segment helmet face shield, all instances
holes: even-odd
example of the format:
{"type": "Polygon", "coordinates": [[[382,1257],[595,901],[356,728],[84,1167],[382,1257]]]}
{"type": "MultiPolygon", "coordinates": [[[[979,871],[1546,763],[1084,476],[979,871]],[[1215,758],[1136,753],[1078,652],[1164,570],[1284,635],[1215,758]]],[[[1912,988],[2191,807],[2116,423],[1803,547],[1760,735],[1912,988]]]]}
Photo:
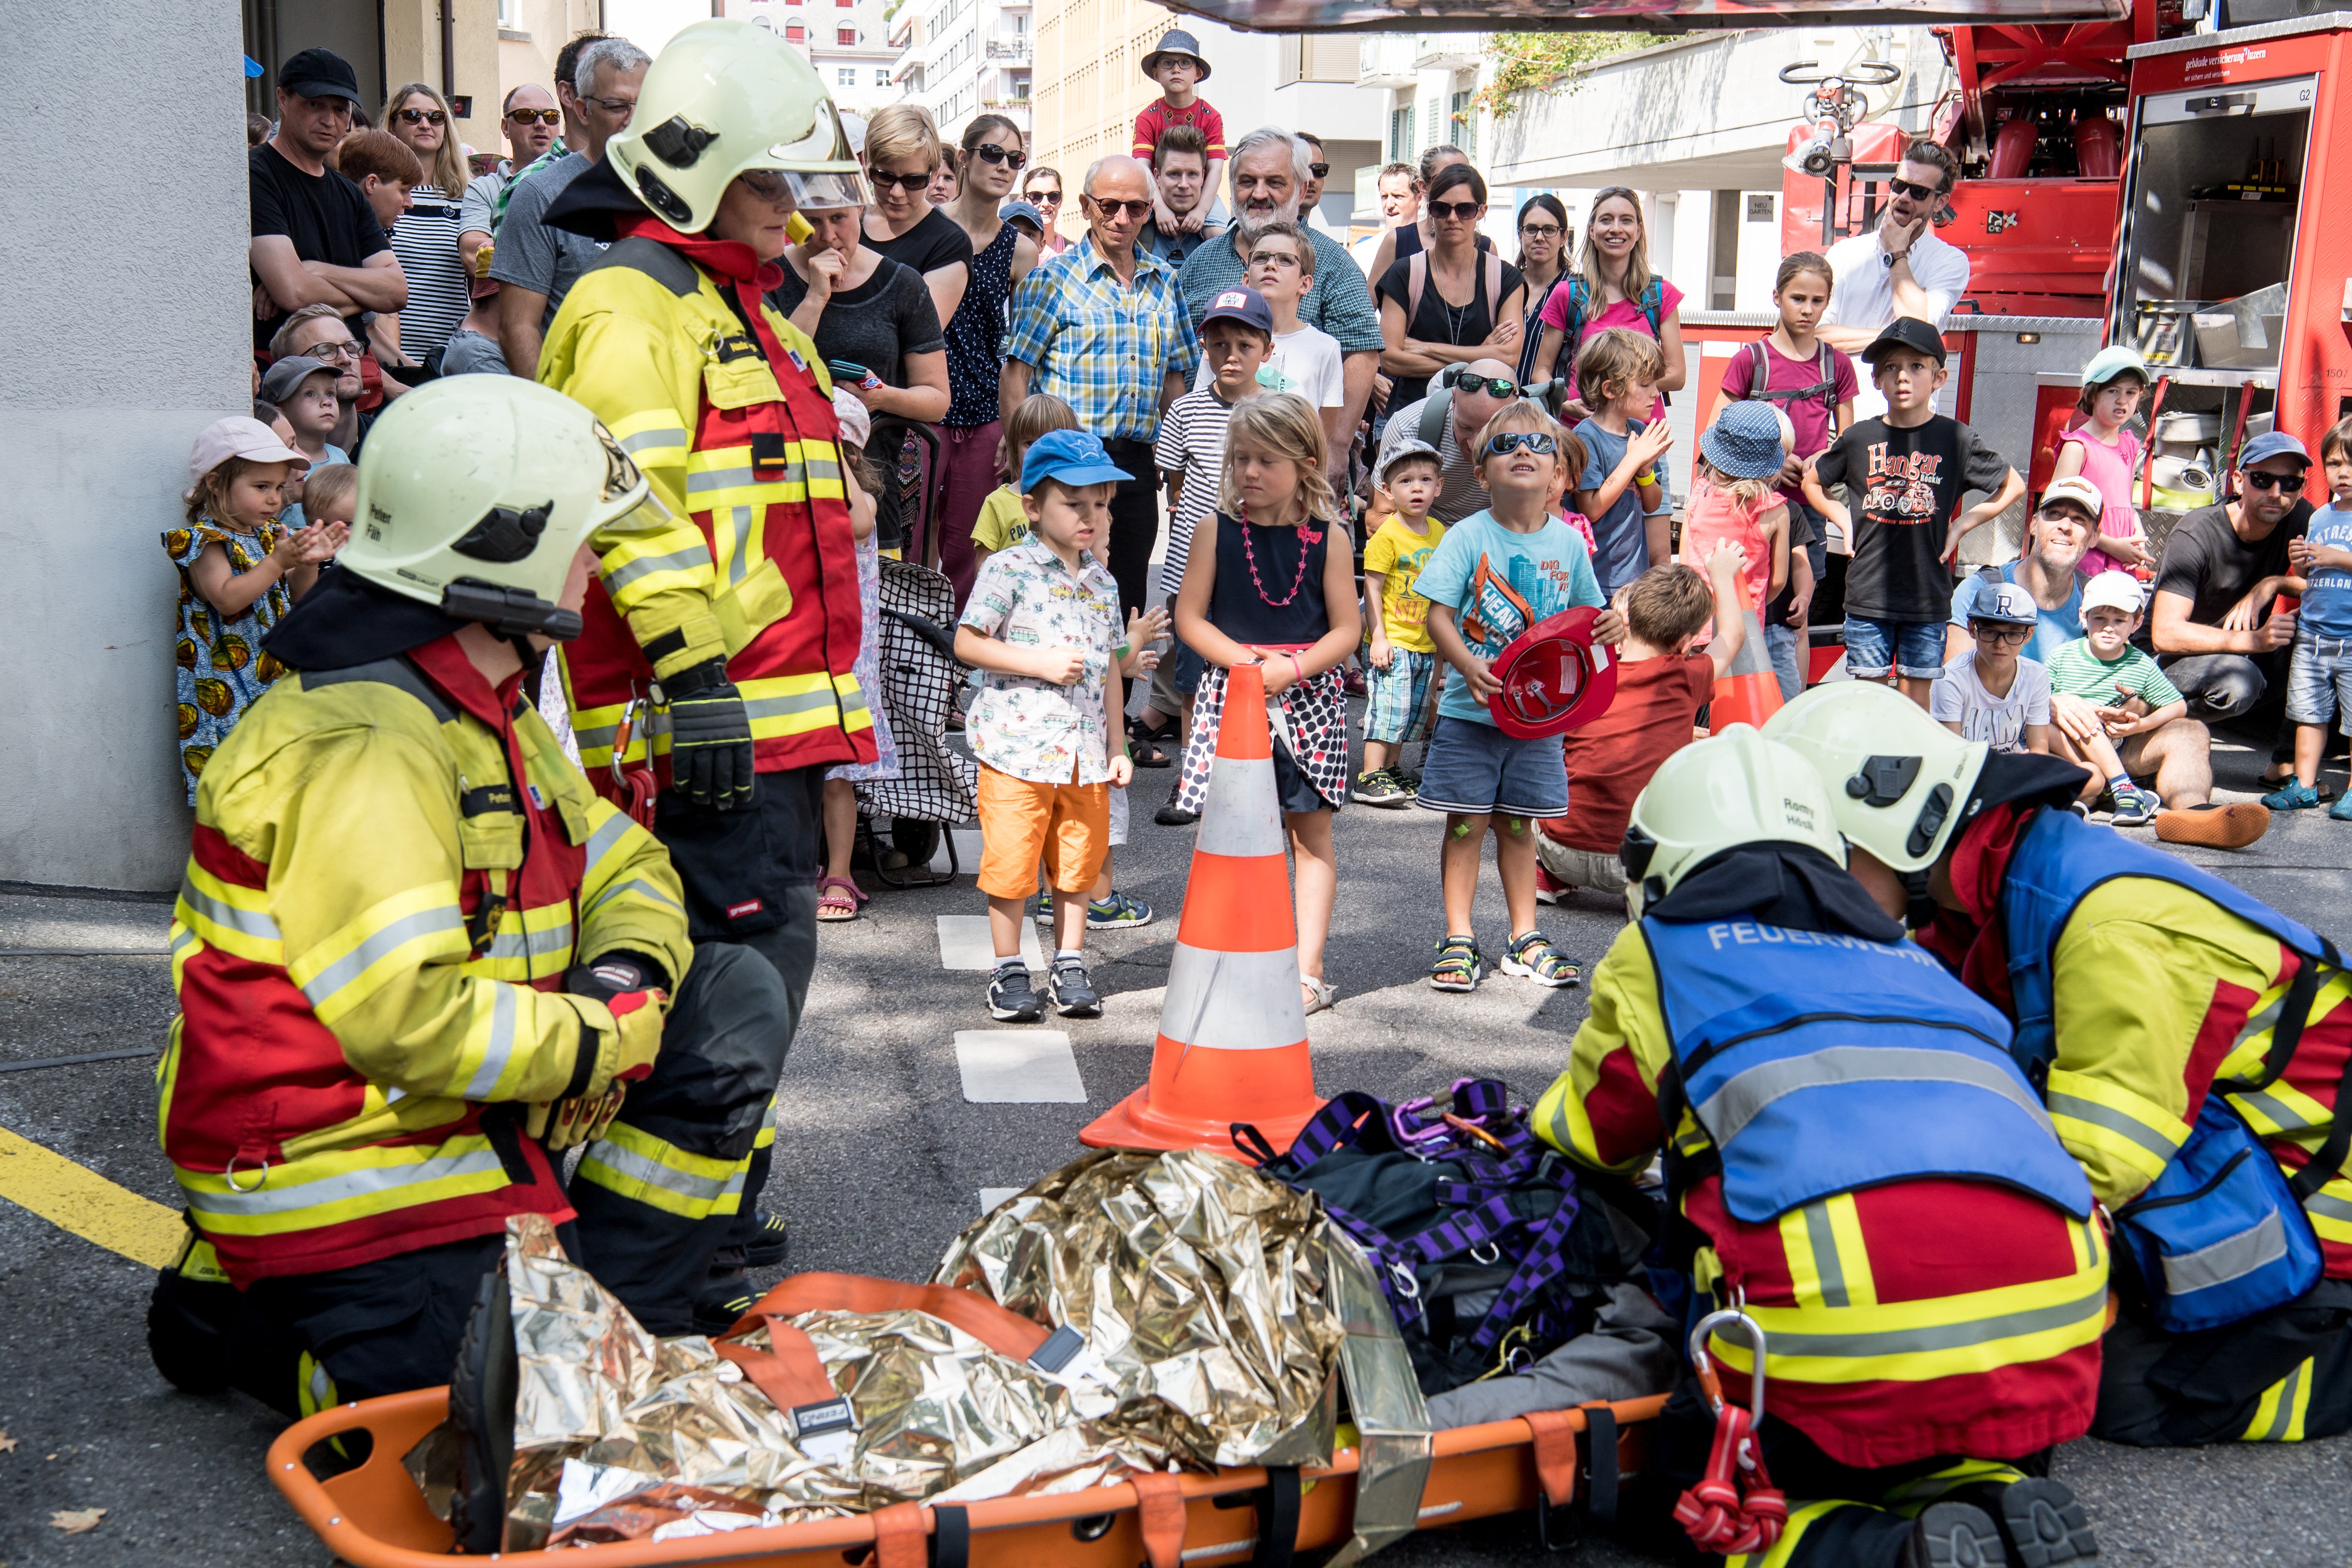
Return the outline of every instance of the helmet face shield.
{"type": "Polygon", "coordinates": [[[869,194],[862,174],[833,173],[804,174],[794,171],[747,170],[740,177],[765,197],[764,182],[780,180],[802,211],[838,210],[869,205],[869,194]]]}

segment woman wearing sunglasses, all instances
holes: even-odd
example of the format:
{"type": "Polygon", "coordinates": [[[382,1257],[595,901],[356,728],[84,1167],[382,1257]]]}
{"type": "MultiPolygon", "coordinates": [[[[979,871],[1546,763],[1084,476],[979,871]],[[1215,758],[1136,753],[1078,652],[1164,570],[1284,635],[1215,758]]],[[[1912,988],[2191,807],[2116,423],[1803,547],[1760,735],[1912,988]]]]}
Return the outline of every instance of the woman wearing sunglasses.
{"type": "MultiPolygon", "coordinates": [[[[1957,183],[1957,163],[1942,146],[1925,141],[1910,143],[1888,186],[1888,197],[1876,227],[1837,243],[1827,253],[1836,283],[1819,329],[1821,338],[1841,352],[1859,355],[1896,316],[1910,316],[1940,323],[1969,285],[1970,266],[1967,253],[1935,235],[1932,216],[1957,183]]],[[[1887,412],[1884,395],[1866,378],[1858,390],[1853,410],[1857,419],[1874,418],[1887,412]]]]}
{"type": "Polygon", "coordinates": [[[924,276],[940,322],[952,320],[968,285],[974,246],[950,214],[929,203],[926,193],[946,158],[933,117],[920,106],[900,103],[882,109],[869,120],[865,145],[874,203],[864,214],[865,244],[924,276]]]}
{"type": "Polygon", "coordinates": [[[1069,240],[1057,230],[1057,219],[1064,198],[1061,174],[1054,168],[1043,165],[1030,170],[1023,184],[1023,197],[1039,209],[1045,218],[1045,231],[1041,248],[1044,256],[1058,256],[1068,246],[1069,240]]]}
{"type": "Polygon", "coordinates": [[[1023,133],[1009,118],[993,113],[976,116],[967,126],[954,161],[959,181],[959,197],[943,211],[961,228],[972,249],[969,282],[956,311],[946,326],[946,374],[951,398],[938,432],[942,441],[940,503],[940,565],[954,584],[960,610],[979,568],[971,547],[971,532],[984,500],[998,483],[994,462],[1000,434],[1000,385],[1010,291],[1038,262],[1039,245],[998,216],[1000,207],[1013,193],[1026,161],[1023,133]]]}
{"type": "Polygon", "coordinates": [[[1394,261],[1376,284],[1384,342],[1380,369],[1394,380],[1388,405],[1401,408],[1423,398],[1430,378],[1448,366],[1490,357],[1516,365],[1519,355],[1525,291],[1518,270],[1492,253],[1476,249],[1477,227],[1486,210],[1486,183],[1466,163],[1447,165],[1432,179],[1425,210],[1433,227],[1434,242],[1427,250],[1394,261]]]}
{"type": "MultiPolygon", "coordinates": [[[[408,208],[388,230],[393,250],[410,288],[407,303],[398,314],[395,358],[415,364],[443,346],[471,308],[469,278],[457,244],[460,228],[457,203],[467,186],[467,174],[446,103],[429,84],[409,81],[389,97],[384,128],[412,150],[425,171],[425,182],[410,187],[408,208]]],[[[404,380],[418,380],[420,371],[402,376],[404,380]]]]}

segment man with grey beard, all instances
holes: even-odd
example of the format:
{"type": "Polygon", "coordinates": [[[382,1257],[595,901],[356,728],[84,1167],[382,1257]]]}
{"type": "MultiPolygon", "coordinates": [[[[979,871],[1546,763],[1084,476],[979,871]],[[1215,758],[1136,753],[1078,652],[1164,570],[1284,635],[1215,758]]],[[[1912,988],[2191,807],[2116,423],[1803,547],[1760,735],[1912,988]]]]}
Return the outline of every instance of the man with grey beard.
{"type": "MultiPolygon", "coordinates": [[[[1255,130],[1234,145],[1228,174],[1233,226],[1227,236],[1202,245],[1185,259],[1179,279],[1197,328],[1210,303],[1222,290],[1245,285],[1246,258],[1255,242],[1274,221],[1298,222],[1301,195],[1311,181],[1309,146],[1283,130],[1269,127],[1255,130]]],[[[1317,252],[1316,286],[1299,303],[1300,321],[1335,338],[1342,353],[1346,404],[1339,428],[1353,432],[1362,416],[1383,345],[1379,319],[1364,279],[1341,245],[1318,230],[1306,231],[1317,252]]],[[[1330,455],[1329,471],[1343,472],[1347,454],[1342,450],[1330,455]]]]}

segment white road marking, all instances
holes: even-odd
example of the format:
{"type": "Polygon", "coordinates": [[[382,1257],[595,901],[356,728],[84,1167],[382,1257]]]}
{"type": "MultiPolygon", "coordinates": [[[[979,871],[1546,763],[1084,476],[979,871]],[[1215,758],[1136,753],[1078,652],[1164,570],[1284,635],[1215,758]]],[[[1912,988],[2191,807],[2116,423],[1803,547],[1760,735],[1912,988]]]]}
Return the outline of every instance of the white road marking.
{"type": "MultiPolygon", "coordinates": [[[[941,966],[946,970],[987,973],[995,966],[994,950],[987,915],[941,915],[937,918],[941,966]]],[[[1032,972],[1043,972],[1047,966],[1034,921],[1024,916],[1022,921],[1021,957],[1032,972]]]]}
{"type": "Polygon", "coordinates": [[[965,1100],[976,1103],[1085,1103],[1088,1098],[1066,1034],[1060,1030],[1020,1029],[956,1031],[954,1040],[965,1100]]]}

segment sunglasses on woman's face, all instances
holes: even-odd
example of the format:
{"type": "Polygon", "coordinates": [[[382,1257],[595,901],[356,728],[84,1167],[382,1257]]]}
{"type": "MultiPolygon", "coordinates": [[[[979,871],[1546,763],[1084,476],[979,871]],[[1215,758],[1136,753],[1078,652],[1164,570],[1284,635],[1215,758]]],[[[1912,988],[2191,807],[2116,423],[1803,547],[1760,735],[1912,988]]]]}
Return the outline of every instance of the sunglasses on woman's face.
{"type": "Polygon", "coordinates": [[[1062,192],[1058,189],[1048,191],[1033,191],[1028,194],[1028,199],[1042,206],[1058,206],[1062,200],[1062,192]]]}
{"type": "Polygon", "coordinates": [[[981,160],[992,165],[1008,164],[1016,172],[1025,165],[1026,160],[1024,153],[1010,150],[995,144],[982,142],[971,150],[981,160]]]}
{"type": "Polygon", "coordinates": [[[878,187],[913,191],[926,189],[933,177],[930,172],[895,174],[877,168],[869,172],[868,178],[878,187]]]}
{"type": "Polygon", "coordinates": [[[2282,475],[2254,470],[2245,472],[2244,478],[2252,488],[2266,491],[2275,488],[2286,495],[2297,495],[2305,489],[2306,476],[2300,474],[2282,475]]]}
{"type": "Polygon", "coordinates": [[[562,118],[561,111],[555,109],[534,109],[525,108],[510,110],[507,118],[519,124],[525,125],[536,123],[551,127],[560,125],[562,118]]]}
{"type": "Polygon", "coordinates": [[[1552,455],[1557,449],[1557,439],[1547,432],[1505,431],[1489,437],[1482,448],[1482,457],[1496,457],[1506,456],[1523,448],[1537,456],[1552,455]]]}
{"type": "Polygon", "coordinates": [[[427,110],[413,108],[404,108],[397,111],[397,118],[404,123],[412,125],[425,123],[439,126],[446,124],[447,117],[445,111],[438,110],[427,110]]]}
{"type": "Polygon", "coordinates": [[[1430,202],[1426,208],[1433,217],[1440,220],[1474,221],[1484,212],[1486,204],[1477,202],[1445,203],[1442,202],[1430,202]]]}

